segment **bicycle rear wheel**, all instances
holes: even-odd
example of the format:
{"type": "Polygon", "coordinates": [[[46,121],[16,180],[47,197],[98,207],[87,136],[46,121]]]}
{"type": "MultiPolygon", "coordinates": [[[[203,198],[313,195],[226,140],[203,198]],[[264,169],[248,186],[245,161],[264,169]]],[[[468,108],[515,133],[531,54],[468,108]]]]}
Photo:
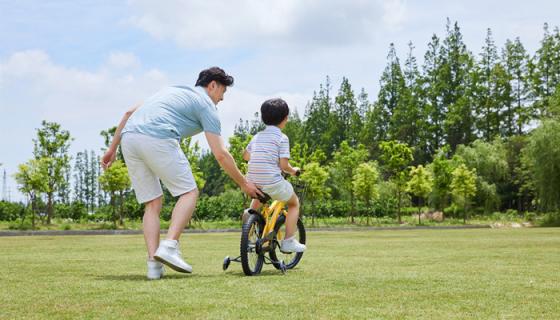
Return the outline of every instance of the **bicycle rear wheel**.
{"type": "Polygon", "coordinates": [[[257,247],[259,241],[265,224],[264,219],[258,214],[250,214],[247,220],[243,225],[240,246],[241,263],[245,275],[250,276],[256,275],[261,272],[264,260],[264,253],[259,251],[257,247]]]}
{"type": "MultiPolygon", "coordinates": [[[[280,246],[281,240],[283,240],[285,236],[285,221],[286,217],[282,214],[277,220],[275,226],[276,239],[278,243],[274,250],[270,251],[270,258],[274,261],[283,261],[287,269],[291,269],[295,267],[300,261],[304,253],[285,253],[280,251],[280,246]]],[[[297,224],[297,229],[295,234],[296,238],[300,243],[305,244],[306,242],[306,233],[305,228],[301,219],[298,219],[297,224]]],[[[275,268],[279,269],[279,266],[275,264],[275,268]]]]}

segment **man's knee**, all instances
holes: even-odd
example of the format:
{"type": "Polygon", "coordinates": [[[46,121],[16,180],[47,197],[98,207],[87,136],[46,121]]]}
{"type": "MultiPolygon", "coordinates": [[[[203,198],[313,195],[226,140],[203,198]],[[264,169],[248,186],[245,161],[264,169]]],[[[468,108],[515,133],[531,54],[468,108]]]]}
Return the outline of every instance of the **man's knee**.
{"type": "Polygon", "coordinates": [[[156,198],[145,203],[145,207],[147,212],[156,212],[159,214],[160,209],[161,211],[163,200],[163,196],[159,196],[161,197],[156,198]]]}

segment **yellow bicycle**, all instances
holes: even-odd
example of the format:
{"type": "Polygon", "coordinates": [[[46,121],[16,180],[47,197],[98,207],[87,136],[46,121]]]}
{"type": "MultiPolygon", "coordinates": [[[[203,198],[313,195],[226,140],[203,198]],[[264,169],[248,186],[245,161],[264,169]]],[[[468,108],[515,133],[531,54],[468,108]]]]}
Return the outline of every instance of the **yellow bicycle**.
{"type": "MultiPolygon", "coordinates": [[[[240,255],[236,258],[232,259],[227,255],[223,262],[223,271],[227,270],[231,262],[240,262],[244,271],[245,275],[250,276],[258,275],[261,271],[264,264],[271,264],[277,269],[284,273],[289,269],[294,268],[301,260],[303,253],[298,253],[282,252],[280,249],[280,241],[284,239],[285,233],[285,221],[287,213],[285,202],[277,201],[270,202],[270,197],[265,194],[265,198],[259,199],[263,205],[260,211],[250,209],[248,218],[243,224],[240,245],[240,255]]],[[[297,222],[296,238],[301,244],[306,244],[306,233],[304,225],[300,218],[297,222]]],[[[294,183],[294,187],[301,201],[305,193],[305,186],[299,179],[294,183]]]]}

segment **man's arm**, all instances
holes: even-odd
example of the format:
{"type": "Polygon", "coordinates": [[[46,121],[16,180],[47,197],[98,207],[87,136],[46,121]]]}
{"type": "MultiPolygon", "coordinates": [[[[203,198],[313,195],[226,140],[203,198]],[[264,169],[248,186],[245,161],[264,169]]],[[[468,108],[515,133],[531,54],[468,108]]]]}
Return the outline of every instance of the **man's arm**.
{"type": "Polygon", "coordinates": [[[233,158],[225,146],[225,145],[221,136],[209,132],[205,132],[205,135],[211,150],[216,159],[220,165],[228,175],[231,179],[232,178],[235,182],[245,193],[254,198],[259,194],[261,194],[260,192],[253,183],[247,181],[237,167],[233,158]]]}
{"type": "Polygon", "coordinates": [[[126,124],[131,115],[137,110],[140,105],[136,105],[136,106],[132,108],[125,113],[118,126],[116,130],[111,144],[106,152],[103,156],[101,161],[104,169],[107,169],[114,161],[116,157],[116,152],[121,140],[121,134],[122,130],[126,124]]]}

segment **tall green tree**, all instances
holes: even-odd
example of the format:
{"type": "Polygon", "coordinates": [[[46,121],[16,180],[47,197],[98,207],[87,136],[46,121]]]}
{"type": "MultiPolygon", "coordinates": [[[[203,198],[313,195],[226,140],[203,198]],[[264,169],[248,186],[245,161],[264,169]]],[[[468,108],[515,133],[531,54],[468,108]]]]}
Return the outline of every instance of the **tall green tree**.
{"type": "Polygon", "coordinates": [[[440,59],[441,63],[439,73],[439,82],[441,94],[441,111],[444,112],[443,121],[445,141],[450,145],[452,152],[458,144],[470,143],[473,139],[473,130],[474,116],[472,112],[473,103],[469,100],[470,86],[472,83],[472,78],[470,74],[470,70],[473,65],[473,59],[464,42],[463,37],[457,22],[451,25],[451,21],[447,18],[446,32],[446,36],[443,41],[440,52],[440,59]]]}
{"type": "Polygon", "coordinates": [[[534,107],[540,117],[545,117],[549,115],[549,98],[553,95],[555,90],[560,83],[560,32],[557,26],[554,30],[554,33],[550,33],[548,24],[546,22],[543,27],[544,33],[543,38],[541,41],[541,46],[537,51],[531,66],[531,82],[535,98],[534,107]]]}
{"type": "Polygon", "coordinates": [[[204,176],[204,172],[200,169],[199,164],[200,157],[201,151],[200,147],[197,142],[192,143],[192,137],[181,138],[181,142],[180,146],[190,164],[191,170],[195,179],[196,184],[198,189],[201,190],[203,189],[206,182],[204,176]]]}
{"type": "Polygon", "coordinates": [[[33,159],[24,164],[19,165],[18,171],[15,175],[15,179],[18,184],[18,189],[29,197],[29,202],[31,206],[32,228],[35,229],[35,218],[37,210],[37,201],[41,194],[45,193],[49,190],[48,181],[48,174],[49,162],[53,160],[49,158],[41,158],[39,159],[33,159]]]}
{"type": "Polygon", "coordinates": [[[37,160],[44,158],[49,158],[47,171],[48,171],[47,181],[48,189],[46,192],[47,196],[47,223],[50,224],[54,214],[54,208],[55,196],[58,191],[65,188],[69,182],[66,180],[68,171],[70,170],[70,158],[68,151],[72,138],[67,130],[63,130],[59,124],[52,122],[43,121],[41,128],[37,129],[37,138],[33,140],[34,144],[34,155],[37,160]]]}
{"type": "Polygon", "coordinates": [[[397,217],[399,224],[402,223],[401,214],[402,199],[406,188],[406,183],[408,179],[409,164],[413,161],[412,149],[405,144],[394,141],[385,141],[380,143],[380,147],[382,152],[381,159],[383,163],[390,180],[395,184],[396,188],[397,208],[397,217]]]}
{"type": "Polygon", "coordinates": [[[485,43],[480,54],[480,60],[477,67],[478,76],[480,80],[477,92],[477,103],[478,107],[477,112],[477,128],[480,135],[485,141],[489,142],[493,140],[495,136],[500,134],[500,112],[501,108],[499,96],[500,87],[496,80],[499,76],[496,74],[500,72],[497,47],[494,42],[491,29],[488,27],[485,43]]]}
{"type": "Polygon", "coordinates": [[[421,208],[424,202],[423,200],[426,199],[432,190],[433,180],[429,171],[421,165],[417,165],[419,166],[411,168],[409,175],[410,175],[410,179],[407,183],[406,187],[406,191],[410,193],[419,198],[418,213],[418,223],[421,224],[421,208]]]}
{"type": "Polygon", "coordinates": [[[469,203],[470,197],[474,196],[476,192],[476,169],[469,170],[465,164],[461,164],[454,170],[452,176],[451,189],[454,196],[454,201],[459,205],[463,206],[463,213],[464,223],[466,223],[467,215],[467,208],[469,203]]]}
{"type": "Polygon", "coordinates": [[[325,185],[329,177],[327,169],[323,167],[317,162],[308,162],[303,168],[303,172],[301,175],[302,182],[303,180],[306,185],[306,197],[311,201],[312,209],[312,225],[315,225],[315,210],[317,202],[324,200],[329,198],[331,189],[325,185]]]}
{"type": "Polygon", "coordinates": [[[334,153],[332,165],[332,176],[334,180],[333,188],[334,186],[340,195],[349,199],[351,204],[350,217],[351,223],[354,223],[355,211],[355,194],[352,183],[356,171],[359,165],[367,160],[368,156],[368,150],[361,144],[354,148],[349,145],[347,141],[343,141],[340,145],[340,148],[334,153]]]}
{"type": "Polygon", "coordinates": [[[428,168],[431,172],[433,179],[433,185],[430,197],[430,201],[436,210],[442,211],[449,205],[450,187],[452,179],[452,173],[455,168],[452,161],[448,157],[449,152],[450,154],[449,146],[444,146],[438,150],[432,162],[428,166],[428,168]]]}
{"type": "MultiPolygon", "coordinates": [[[[374,105],[374,111],[376,116],[375,131],[378,135],[373,139],[378,142],[390,139],[395,139],[400,125],[402,125],[402,119],[394,117],[399,104],[403,98],[406,89],[404,77],[396,51],[394,44],[391,42],[387,59],[387,64],[381,76],[380,83],[380,87],[377,99],[374,105]]],[[[406,111],[401,112],[406,114],[406,111]]],[[[402,118],[406,117],[403,114],[402,118]]]]}
{"type": "Polygon", "coordinates": [[[434,34],[431,41],[428,45],[428,49],[424,56],[423,72],[421,79],[422,97],[428,116],[428,131],[427,144],[428,154],[433,155],[442,146],[445,140],[445,135],[443,123],[447,112],[443,103],[443,93],[444,81],[442,74],[443,57],[441,51],[440,39],[434,34]]]}
{"type": "Polygon", "coordinates": [[[124,223],[124,212],[123,208],[124,202],[124,194],[126,190],[130,188],[130,181],[127,168],[122,161],[116,160],[110,167],[105,170],[103,174],[99,178],[101,188],[110,194],[110,202],[112,207],[114,227],[116,227],[118,220],[121,227],[124,223]],[[118,215],[117,214],[117,201],[119,206],[118,215]]]}
{"type": "Polygon", "coordinates": [[[331,86],[329,77],[327,77],[326,82],[324,86],[321,84],[318,92],[314,92],[312,100],[307,106],[305,116],[306,119],[303,131],[303,143],[306,143],[312,151],[319,149],[323,150],[329,157],[336,148],[336,143],[332,143],[329,139],[328,131],[331,117],[332,104],[330,90],[331,92],[331,86]]]}
{"type": "MultiPolygon", "coordinates": [[[[358,166],[353,177],[353,188],[354,193],[358,199],[364,201],[369,212],[370,211],[372,202],[379,197],[378,184],[379,173],[378,172],[376,163],[369,162],[367,163],[363,163],[358,166]]],[[[369,225],[369,218],[370,214],[368,212],[367,217],[366,224],[369,225]]]]}
{"type": "Polygon", "coordinates": [[[538,200],[538,209],[541,211],[551,211],[560,209],[560,121],[557,119],[544,120],[541,125],[531,133],[527,146],[523,151],[526,167],[530,169],[530,175],[535,188],[536,193],[538,200]]]}

